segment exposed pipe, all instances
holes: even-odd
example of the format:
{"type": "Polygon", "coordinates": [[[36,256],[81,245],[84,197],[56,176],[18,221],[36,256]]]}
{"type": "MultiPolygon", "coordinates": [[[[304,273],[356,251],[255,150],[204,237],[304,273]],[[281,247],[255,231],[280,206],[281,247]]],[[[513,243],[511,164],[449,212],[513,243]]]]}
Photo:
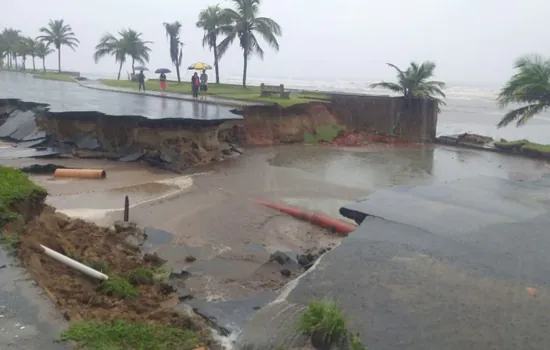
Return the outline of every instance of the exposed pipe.
{"type": "Polygon", "coordinates": [[[57,261],[62,263],[90,277],[95,278],[101,280],[107,280],[108,276],[79,262],[74,260],[51,249],[43,245],[39,245],[43,249],[43,253],[57,261]]]}
{"type": "Polygon", "coordinates": [[[305,211],[304,210],[263,200],[253,199],[253,201],[259,204],[275,209],[293,216],[299,219],[310,222],[318,226],[328,229],[341,235],[346,236],[357,228],[355,225],[343,222],[337,219],[332,218],[317,213],[313,213],[305,211]]]}
{"type": "Polygon", "coordinates": [[[54,177],[76,178],[91,179],[106,179],[106,174],[105,170],[99,169],[63,169],[59,168],[55,170],[54,177]]]}

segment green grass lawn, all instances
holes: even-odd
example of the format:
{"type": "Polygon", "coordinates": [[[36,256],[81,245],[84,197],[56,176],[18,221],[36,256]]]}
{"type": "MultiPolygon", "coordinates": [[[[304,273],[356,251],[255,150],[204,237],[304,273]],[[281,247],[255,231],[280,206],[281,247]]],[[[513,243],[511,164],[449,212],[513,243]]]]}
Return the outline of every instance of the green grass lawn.
{"type": "Polygon", "coordinates": [[[538,155],[550,156],[550,145],[542,144],[531,142],[527,140],[516,140],[514,141],[506,141],[494,142],[495,147],[504,150],[512,151],[529,154],[538,155]]]}
{"type": "MultiPolygon", "coordinates": [[[[209,84],[207,95],[230,99],[278,104],[284,107],[306,102],[330,99],[327,94],[316,92],[301,92],[297,94],[293,94],[287,99],[281,98],[276,96],[264,97],[260,96],[261,91],[259,86],[249,86],[244,89],[241,85],[225,84],[209,84]]],[[[173,81],[169,81],[166,92],[191,95],[192,93],[190,82],[183,82],[179,84],[173,81]]],[[[129,88],[135,90],[139,89],[137,83],[126,80],[105,80],[99,80],[106,86],[129,88]]],[[[150,79],[146,83],[147,90],[160,91],[160,84],[158,80],[154,79],[150,79]]]]}
{"type": "Polygon", "coordinates": [[[37,73],[33,74],[34,78],[59,81],[71,82],[75,82],[75,79],[70,75],[61,73],[57,73],[45,72],[47,73],[41,72],[43,73],[37,73]]]}

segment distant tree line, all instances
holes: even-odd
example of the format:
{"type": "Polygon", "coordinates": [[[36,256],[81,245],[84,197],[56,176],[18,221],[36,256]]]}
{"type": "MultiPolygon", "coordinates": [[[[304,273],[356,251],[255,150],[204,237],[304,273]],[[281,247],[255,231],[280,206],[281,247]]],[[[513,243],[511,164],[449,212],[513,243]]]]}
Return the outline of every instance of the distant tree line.
{"type": "MultiPolygon", "coordinates": [[[[243,54],[242,86],[246,88],[248,61],[254,54],[263,59],[264,51],[260,44],[260,38],[275,50],[279,50],[278,38],[283,34],[279,24],[271,18],[259,16],[261,0],[232,0],[233,8],[222,8],[218,5],[212,5],[199,12],[196,26],[204,31],[202,45],[213,52],[216,83],[220,81],[219,77],[220,61],[231,45],[237,40],[243,54]]],[[[536,55],[519,58],[515,64],[517,72],[501,90],[496,101],[503,107],[513,104],[521,104],[525,105],[508,112],[497,125],[503,127],[514,121],[521,125],[550,106],[550,60],[536,55]]],[[[32,59],[32,69],[36,70],[36,59],[42,59],[42,70],[46,71],[45,58],[56,50],[58,55],[58,71],[61,72],[61,57],[62,47],[66,46],[74,50],[79,46],[79,42],[70,25],[61,20],[49,20],[48,25],[39,29],[40,35],[35,38],[23,36],[20,30],[6,27],[0,34],[0,67],[11,69],[27,69],[27,59],[32,59]]],[[[402,95],[407,101],[413,98],[435,99],[440,104],[444,104],[446,86],[444,82],[432,80],[436,66],[434,62],[426,61],[420,64],[413,62],[404,70],[393,64],[387,64],[397,71],[397,81],[372,84],[371,87],[383,88],[402,95]]],[[[107,56],[113,56],[118,66],[118,80],[124,63],[131,61],[132,70],[135,74],[135,63],[144,64],[149,62],[151,51],[148,45],[153,43],[143,39],[143,33],[128,28],[120,30],[116,35],[105,33],[96,45],[93,57],[95,62],[107,56]]],[[[178,82],[181,82],[180,70],[182,62],[184,44],[181,39],[181,22],[175,21],[163,23],[169,44],[169,56],[176,69],[178,82]]]]}

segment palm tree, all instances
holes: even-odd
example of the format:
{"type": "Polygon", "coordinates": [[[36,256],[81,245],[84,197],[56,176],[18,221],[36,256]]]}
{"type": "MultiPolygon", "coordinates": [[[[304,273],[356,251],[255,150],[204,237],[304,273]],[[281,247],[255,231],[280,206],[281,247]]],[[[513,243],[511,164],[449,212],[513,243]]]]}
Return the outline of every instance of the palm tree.
{"type": "Polygon", "coordinates": [[[415,62],[411,62],[409,67],[404,71],[389,62],[388,65],[397,71],[397,83],[387,82],[376,83],[371,85],[371,88],[383,88],[402,94],[407,101],[409,101],[413,98],[428,98],[437,100],[439,103],[446,104],[438,97],[445,98],[445,94],[442,90],[447,86],[444,82],[429,80],[427,80],[434,76],[434,71],[436,67],[435,63],[430,61],[426,61],[419,65],[415,62]]]}
{"type": "Polygon", "coordinates": [[[506,114],[497,125],[500,128],[506,126],[510,123],[515,120],[518,127],[524,124],[528,121],[535,115],[544,111],[550,106],[550,60],[539,55],[531,55],[518,58],[513,67],[518,71],[509,80],[501,90],[496,100],[502,108],[512,104],[522,104],[526,105],[510,111],[506,114]]]}
{"type": "MultiPolygon", "coordinates": [[[[45,59],[49,54],[53,53],[53,51],[49,46],[42,42],[38,42],[37,44],[36,51],[36,56],[42,59],[43,67],[43,71],[46,72],[45,59]]],[[[34,65],[34,60],[33,63],[34,65]]]]}
{"type": "Polygon", "coordinates": [[[182,62],[183,48],[183,44],[180,40],[180,31],[182,24],[177,21],[172,23],[163,23],[168,38],[170,43],[169,47],[171,60],[176,68],[178,83],[181,83],[180,74],[180,66],[182,62]]]}
{"type": "Polygon", "coordinates": [[[149,62],[151,49],[147,45],[153,43],[150,41],[145,41],[140,37],[143,35],[141,32],[137,32],[131,29],[121,31],[127,49],[127,53],[132,59],[132,71],[135,75],[135,61],[143,65],[149,62]]]}
{"type": "Polygon", "coordinates": [[[218,52],[221,57],[237,37],[240,45],[243,50],[244,65],[243,66],[243,87],[246,87],[246,78],[248,61],[249,57],[255,53],[263,60],[264,52],[259,43],[256,36],[258,34],[273,48],[277,51],[279,50],[279,44],[276,38],[282,36],[282,31],[280,25],[272,19],[265,17],[257,17],[261,0],[232,0],[236,9],[223,9],[223,16],[228,18],[231,24],[223,32],[228,36],[218,45],[218,52]]]}
{"type": "Polygon", "coordinates": [[[30,49],[29,44],[27,40],[27,38],[21,37],[18,45],[17,48],[18,55],[22,58],[22,70],[25,71],[26,69],[26,60],[28,55],[30,55],[30,49]]]}
{"type": "MultiPolygon", "coordinates": [[[[411,62],[408,68],[404,71],[390,63],[386,63],[397,71],[397,83],[389,82],[383,82],[371,84],[371,88],[384,88],[403,95],[406,102],[405,106],[408,107],[413,98],[434,99],[437,103],[437,107],[439,111],[439,104],[446,104],[441,98],[445,98],[445,94],[443,90],[446,86],[445,82],[428,80],[433,77],[436,64],[430,61],[426,61],[419,65],[415,62],[411,62]]],[[[395,133],[401,119],[401,113],[392,127],[392,133],[395,133]]]]}
{"type": "Polygon", "coordinates": [[[38,42],[34,39],[30,37],[26,37],[28,38],[25,38],[25,45],[27,50],[27,54],[31,56],[32,60],[33,67],[33,71],[35,71],[36,70],[35,65],[35,59],[37,55],[37,52],[38,42]]]}
{"type": "Polygon", "coordinates": [[[0,68],[4,68],[4,63],[5,63],[4,59],[7,58],[8,53],[9,49],[5,38],[3,34],[4,33],[0,33],[0,68]]]}
{"type": "Polygon", "coordinates": [[[120,80],[121,70],[123,65],[126,61],[127,56],[132,58],[132,70],[135,74],[134,63],[137,61],[143,64],[149,60],[149,53],[151,49],[147,47],[148,41],[144,41],[140,38],[142,34],[130,29],[123,29],[118,34],[118,38],[108,33],[101,37],[99,44],[95,46],[94,61],[97,63],[102,58],[107,55],[115,56],[115,62],[119,63],[119,67],[117,79],[120,80]]]}
{"type": "Polygon", "coordinates": [[[203,47],[209,46],[208,47],[214,54],[214,63],[216,79],[216,83],[219,83],[219,60],[222,58],[218,51],[218,36],[224,33],[231,33],[231,18],[227,16],[227,12],[221,9],[219,5],[213,5],[215,6],[210,6],[200,12],[198,21],[195,26],[204,30],[203,43],[202,42],[203,47]]]}
{"type": "Polygon", "coordinates": [[[17,71],[17,51],[19,48],[21,38],[20,35],[21,31],[11,28],[5,28],[2,33],[5,43],[7,51],[8,64],[8,68],[12,68],[14,64],[17,71]]]}
{"type": "Polygon", "coordinates": [[[40,32],[44,34],[36,38],[42,41],[48,45],[53,44],[58,52],[58,72],[61,73],[61,46],[65,45],[69,47],[74,51],[80,42],[76,37],[70,25],[64,23],[63,19],[59,20],[50,20],[47,27],[40,28],[40,32]]]}

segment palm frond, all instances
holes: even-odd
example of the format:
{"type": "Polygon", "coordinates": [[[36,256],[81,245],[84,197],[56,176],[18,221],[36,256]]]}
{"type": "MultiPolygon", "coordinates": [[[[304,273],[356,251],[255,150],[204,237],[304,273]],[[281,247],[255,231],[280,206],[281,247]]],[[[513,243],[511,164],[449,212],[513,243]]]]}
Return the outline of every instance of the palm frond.
{"type": "Polygon", "coordinates": [[[370,85],[371,88],[381,88],[389,90],[395,92],[404,93],[403,87],[402,86],[395,83],[387,82],[382,82],[378,83],[375,83],[370,85]]]}
{"type": "Polygon", "coordinates": [[[504,127],[511,123],[512,121],[517,120],[516,125],[518,127],[523,125],[531,119],[531,118],[547,109],[550,106],[547,104],[538,103],[540,104],[532,104],[512,110],[505,114],[504,116],[497,125],[498,128],[504,127]]]}

